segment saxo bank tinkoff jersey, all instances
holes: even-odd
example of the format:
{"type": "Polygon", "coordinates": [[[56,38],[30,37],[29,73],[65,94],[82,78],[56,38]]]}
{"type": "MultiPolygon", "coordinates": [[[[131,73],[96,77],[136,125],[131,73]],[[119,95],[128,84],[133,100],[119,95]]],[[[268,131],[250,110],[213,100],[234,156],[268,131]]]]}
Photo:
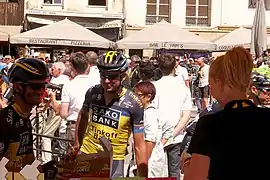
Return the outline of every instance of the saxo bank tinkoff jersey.
{"type": "Polygon", "coordinates": [[[89,118],[88,131],[86,135],[83,140],[83,143],[80,150],[86,154],[90,154],[99,152],[103,150],[99,140],[100,136],[104,136],[110,141],[113,148],[113,160],[124,160],[125,155],[129,137],[131,132],[132,131],[136,133],[144,133],[143,122],[143,106],[137,95],[136,95],[131,91],[124,88],[119,96],[113,100],[110,104],[106,105],[103,94],[103,89],[101,85],[97,85],[94,87],[89,89],[86,95],[84,104],[84,108],[89,108],[89,118]]]}

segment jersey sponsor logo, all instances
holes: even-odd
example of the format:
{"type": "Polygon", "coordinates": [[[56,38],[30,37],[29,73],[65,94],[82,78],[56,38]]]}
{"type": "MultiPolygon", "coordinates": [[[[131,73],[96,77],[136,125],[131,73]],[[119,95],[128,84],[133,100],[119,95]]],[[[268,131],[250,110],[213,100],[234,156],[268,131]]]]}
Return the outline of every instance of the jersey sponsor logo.
{"type": "Polygon", "coordinates": [[[122,96],[119,100],[119,105],[120,107],[122,103],[125,99],[125,96],[122,96]]]}
{"type": "Polygon", "coordinates": [[[6,118],[7,123],[12,124],[13,122],[13,110],[9,109],[7,119],[6,118]]]}
{"type": "Polygon", "coordinates": [[[136,101],[141,108],[143,107],[142,103],[138,96],[136,96],[133,92],[129,92],[129,96],[136,101]]]}
{"type": "Polygon", "coordinates": [[[102,96],[103,95],[99,94],[97,96],[97,100],[101,100],[102,96]]]}
{"type": "Polygon", "coordinates": [[[213,105],[212,104],[207,106],[207,111],[209,112],[213,110],[212,107],[213,105]]]}
{"type": "Polygon", "coordinates": [[[90,131],[92,131],[94,135],[95,140],[96,139],[98,139],[102,136],[104,136],[110,141],[111,141],[116,138],[117,138],[118,134],[119,133],[113,132],[108,132],[102,129],[102,130],[97,129],[95,126],[91,125],[90,127],[90,131]]]}
{"type": "Polygon", "coordinates": [[[100,124],[116,129],[118,129],[119,125],[120,118],[121,116],[121,112],[117,110],[109,108],[102,107],[94,105],[92,105],[92,122],[94,122],[100,124]]]}
{"type": "Polygon", "coordinates": [[[20,126],[23,127],[24,126],[24,122],[23,119],[20,119],[19,123],[20,121],[20,126]]]}
{"type": "Polygon", "coordinates": [[[18,120],[15,124],[15,126],[17,129],[20,125],[20,122],[18,120]]]}
{"type": "Polygon", "coordinates": [[[123,104],[124,104],[126,108],[133,108],[134,107],[131,101],[126,101],[128,102],[123,102],[123,104]]]}
{"type": "Polygon", "coordinates": [[[30,136],[29,132],[25,132],[25,133],[20,134],[20,144],[17,152],[17,156],[20,156],[26,154],[29,148],[30,144],[30,136]]]}

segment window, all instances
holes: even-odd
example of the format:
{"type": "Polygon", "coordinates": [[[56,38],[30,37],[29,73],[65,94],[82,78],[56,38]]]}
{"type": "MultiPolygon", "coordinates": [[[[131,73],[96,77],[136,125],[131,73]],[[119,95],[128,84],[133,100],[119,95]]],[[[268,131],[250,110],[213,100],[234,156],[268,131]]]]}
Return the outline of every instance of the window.
{"type": "Polygon", "coordinates": [[[147,0],[147,2],[146,23],[147,25],[154,24],[163,20],[170,22],[170,18],[171,4],[171,0],[147,0]]]}
{"type": "Polygon", "coordinates": [[[91,6],[107,6],[107,0],[88,0],[88,5],[91,6]]]}
{"type": "Polygon", "coordinates": [[[18,0],[0,0],[0,3],[18,3],[18,0]]]}
{"type": "MultiPolygon", "coordinates": [[[[256,4],[258,0],[249,0],[248,8],[252,8],[250,9],[256,8],[256,4]]],[[[265,9],[268,10],[270,10],[270,0],[264,0],[265,5],[265,9]]]]}
{"type": "Polygon", "coordinates": [[[211,24],[211,0],[186,0],[186,26],[210,26],[211,24]]]}
{"type": "Polygon", "coordinates": [[[56,4],[61,5],[62,4],[62,0],[44,0],[44,4],[56,4]]]}

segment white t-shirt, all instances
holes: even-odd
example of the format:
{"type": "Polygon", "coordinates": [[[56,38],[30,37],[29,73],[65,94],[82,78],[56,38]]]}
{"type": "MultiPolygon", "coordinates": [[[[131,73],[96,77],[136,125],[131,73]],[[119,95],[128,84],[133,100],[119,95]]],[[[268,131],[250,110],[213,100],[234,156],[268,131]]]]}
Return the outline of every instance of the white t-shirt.
{"type": "Polygon", "coordinates": [[[176,69],[175,75],[176,74],[177,76],[175,77],[179,79],[181,83],[185,85],[185,81],[189,80],[188,72],[187,69],[179,65],[178,65],[176,69]]]}
{"type": "Polygon", "coordinates": [[[201,68],[200,72],[199,85],[199,87],[204,87],[208,85],[209,85],[209,72],[210,66],[206,64],[201,68]]]}
{"type": "Polygon", "coordinates": [[[93,66],[91,67],[90,68],[89,77],[92,84],[95,85],[100,84],[100,74],[98,69],[97,66],[93,66]]]}
{"type": "Polygon", "coordinates": [[[50,82],[57,85],[64,84],[68,83],[70,81],[68,76],[66,75],[61,74],[60,76],[56,77],[52,77],[52,78],[50,82]]]}
{"type": "MultiPolygon", "coordinates": [[[[185,110],[191,110],[192,106],[191,95],[190,90],[184,85],[180,83],[178,79],[173,76],[163,76],[162,78],[154,83],[156,90],[156,96],[153,102],[154,105],[158,111],[159,118],[161,118],[161,121],[164,122],[168,121],[168,123],[174,127],[176,126],[181,119],[182,113],[185,110]]],[[[173,138],[169,139],[165,146],[182,142],[184,136],[184,132],[181,132],[173,138]]]]}
{"type": "Polygon", "coordinates": [[[68,117],[65,119],[68,121],[76,121],[78,117],[79,112],[82,107],[83,103],[85,99],[85,95],[88,89],[92,87],[93,85],[89,80],[89,76],[87,75],[77,75],[75,78],[68,83],[63,86],[62,92],[61,103],[69,103],[68,117]]]}

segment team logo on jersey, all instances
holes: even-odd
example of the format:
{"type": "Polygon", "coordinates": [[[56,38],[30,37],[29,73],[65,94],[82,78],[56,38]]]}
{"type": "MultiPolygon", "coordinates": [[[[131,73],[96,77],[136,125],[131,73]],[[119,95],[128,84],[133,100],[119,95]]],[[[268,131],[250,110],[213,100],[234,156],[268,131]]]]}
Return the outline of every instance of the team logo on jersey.
{"type": "Polygon", "coordinates": [[[20,126],[23,127],[24,126],[24,122],[23,119],[20,119],[20,126]]]}
{"type": "Polygon", "coordinates": [[[12,124],[13,124],[13,110],[9,109],[7,119],[6,118],[7,123],[12,124]]]}
{"type": "Polygon", "coordinates": [[[92,122],[94,122],[100,124],[116,129],[118,129],[119,125],[120,118],[121,116],[121,112],[117,110],[109,108],[102,107],[94,105],[92,105],[92,122]]]}
{"type": "Polygon", "coordinates": [[[27,150],[28,151],[30,144],[30,136],[29,132],[25,132],[25,133],[20,134],[20,140],[19,147],[17,152],[17,156],[20,156],[26,154],[27,150]]]}
{"type": "Polygon", "coordinates": [[[129,96],[136,101],[141,108],[143,107],[142,103],[138,96],[136,96],[133,92],[129,92],[129,96]]]}
{"type": "Polygon", "coordinates": [[[97,100],[101,100],[102,96],[103,95],[99,94],[97,96],[97,100]]]}

